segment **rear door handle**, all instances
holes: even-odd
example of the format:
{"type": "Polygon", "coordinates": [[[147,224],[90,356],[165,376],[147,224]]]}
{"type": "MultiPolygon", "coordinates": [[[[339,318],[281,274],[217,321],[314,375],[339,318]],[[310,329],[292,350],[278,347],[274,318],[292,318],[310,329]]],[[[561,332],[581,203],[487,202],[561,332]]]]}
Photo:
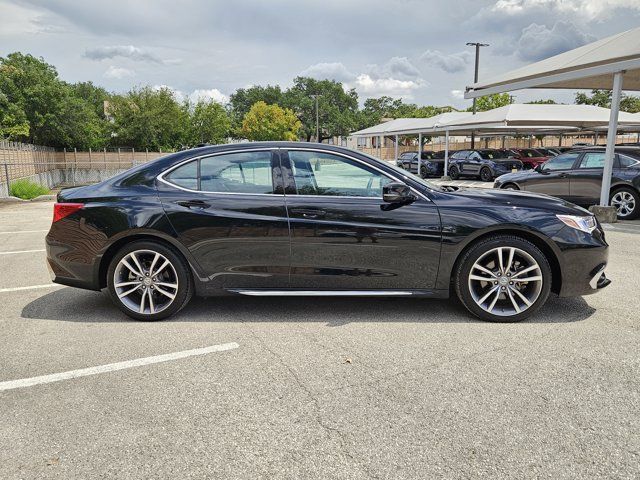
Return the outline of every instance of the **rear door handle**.
{"type": "Polygon", "coordinates": [[[566,173],[560,173],[558,176],[558,178],[567,178],[569,175],[566,173]]]}
{"type": "Polygon", "coordinates": [[[326,211],[319,209],[313,209],[295,208],[290,211],[297,215],[301,215],[303,218],[312,219],[322,218],[326,216],[326,211]]]}
{"type": "Polygon", "coordinates": [[[210,204],[205,202],[201,200],[197,200],[193,199],[195,200],[185,200],[177,201],[176,203],[181,206],[189,208],[207,208],[211,206],[210,204]]]}

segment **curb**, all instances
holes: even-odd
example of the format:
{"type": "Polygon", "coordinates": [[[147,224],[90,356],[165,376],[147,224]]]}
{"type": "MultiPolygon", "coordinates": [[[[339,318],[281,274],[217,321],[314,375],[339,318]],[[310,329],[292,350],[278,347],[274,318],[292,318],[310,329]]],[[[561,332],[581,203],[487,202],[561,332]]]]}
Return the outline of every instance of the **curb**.
{"type": "Polygon", "coordinates": [[[48,194],[46,195],[41,195],[30,200],[20,199],[21,198],[11,196],[7,197],[0,197],[0,204],[9,204],[22,203],[39,202],[56,201],[56,195],[48,194]]]}

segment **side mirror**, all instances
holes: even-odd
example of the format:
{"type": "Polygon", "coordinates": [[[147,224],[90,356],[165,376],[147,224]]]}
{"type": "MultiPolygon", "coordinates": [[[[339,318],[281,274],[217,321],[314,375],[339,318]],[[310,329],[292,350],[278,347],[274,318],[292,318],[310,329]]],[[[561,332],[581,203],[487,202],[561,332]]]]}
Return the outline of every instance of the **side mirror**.
{"type": "Polygon", "coordinates": [[[543,164],[539,164],[533,169],[537,172],[543,174],[545,173],[543,169],[543,164]]]}
{"type": "Polygon", "coordinates": [[[383,188],[383,201],[389,203],[406,203],[415,200],[415,198],[411,191],[410,187],[402,183],[398,182],[387,183],[383,188]]]}

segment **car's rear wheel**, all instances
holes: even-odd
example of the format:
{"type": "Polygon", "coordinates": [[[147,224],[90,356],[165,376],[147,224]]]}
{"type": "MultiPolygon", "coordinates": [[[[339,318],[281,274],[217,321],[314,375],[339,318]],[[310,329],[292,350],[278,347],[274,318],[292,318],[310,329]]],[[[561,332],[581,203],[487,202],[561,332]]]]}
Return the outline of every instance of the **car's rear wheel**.
{"type": "Polygon", "coordinates": [[[485,182],[489,182],[494,178],[490,169],[486,167],[483,167],[480,171],[480,179],[485,182]]]}
{"type": "Polygon", "coordinates": [[[451,166],[449,169],[449,175],[453,181],[459,179],[460,175],[460,173],[457,167],[455,166],[451,166]]]}
{"type": "Polygon", "coordinates": [[[112,259],[107,274],[107,284],[109,293],[113,301],[125,314],[137,320],[154,321],[166,318],[176,313],[187,304],[193,293],[193,284],[187,264],[181,256],[165,245],[151,241],[138,241],[124,247],[112,259]]]}
{"type": "Polygon", "coordinates": [[[472,313],[483,320],[499,322],[517,322],[527,318],[538,310],[545,302],[550,292],[552,275],[548,260],[540,249],[530,242],[522,238],[508,235],[496,235],[480,241],[466,251],[458,263],[454,275],[454,283],[457,295],[466,308],[472,313]]]}
{"type": "Polygon", "coordinates": [[[637,218],[640,214],[640,196],[633,188],[624,187],[614,191],[611,195],[610,200],[610,205],[615,207],[617,211],[617,215],[618,219],[629,220],[637,218]]]}

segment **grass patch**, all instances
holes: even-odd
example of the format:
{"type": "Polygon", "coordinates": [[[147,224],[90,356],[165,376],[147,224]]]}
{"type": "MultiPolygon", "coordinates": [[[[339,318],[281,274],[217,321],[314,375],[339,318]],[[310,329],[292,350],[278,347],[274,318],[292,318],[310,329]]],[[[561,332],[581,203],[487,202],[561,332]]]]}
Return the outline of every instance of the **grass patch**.
{"type": "Polygon", "coordinates": [[[16,197],[23,199],[29,200],[39,196],[49,194],[49,189],[38,184],[24,179],[14,181],[10,185],[10,195],[16,197]]]}

